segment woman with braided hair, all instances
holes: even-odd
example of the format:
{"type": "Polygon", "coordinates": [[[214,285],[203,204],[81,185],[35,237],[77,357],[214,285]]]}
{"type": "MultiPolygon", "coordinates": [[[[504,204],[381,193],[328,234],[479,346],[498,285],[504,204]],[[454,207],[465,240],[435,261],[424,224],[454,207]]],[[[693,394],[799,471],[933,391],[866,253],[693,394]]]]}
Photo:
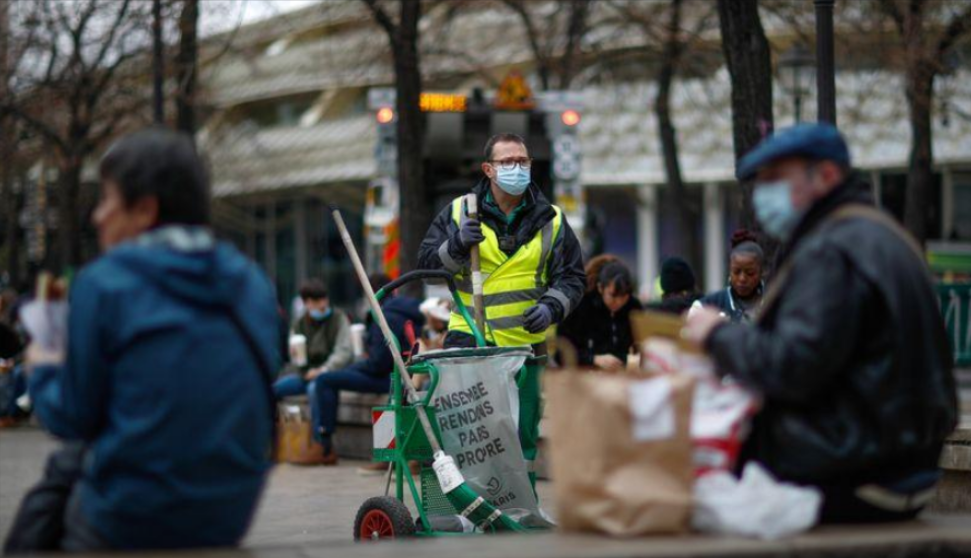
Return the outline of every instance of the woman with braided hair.
{"type": "Polygon", "coordinates": [[[764,253],[754,234],[746,230],[738,230],[732,236],[731,245],[728,287],[701,298],[693,304],[692,309],[708,306],[718,309],[733,322],[738,323],[752,322],[760,306],[764,288],[763,276],[764,264],[764,253]]]}

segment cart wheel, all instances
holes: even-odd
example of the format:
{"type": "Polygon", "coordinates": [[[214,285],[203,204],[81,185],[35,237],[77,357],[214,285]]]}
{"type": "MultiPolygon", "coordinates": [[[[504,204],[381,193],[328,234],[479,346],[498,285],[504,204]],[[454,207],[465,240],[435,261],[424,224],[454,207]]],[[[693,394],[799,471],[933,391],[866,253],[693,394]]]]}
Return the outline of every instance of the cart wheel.
{"type": "Polygon", "coordinates": [[[415,531],[415,525],[408,509],[398,498],[387,496],[369,498],[359,509],[356,518],[354,528],[354,540],[361,541],[402,538],[412,536],[415,531]]]}

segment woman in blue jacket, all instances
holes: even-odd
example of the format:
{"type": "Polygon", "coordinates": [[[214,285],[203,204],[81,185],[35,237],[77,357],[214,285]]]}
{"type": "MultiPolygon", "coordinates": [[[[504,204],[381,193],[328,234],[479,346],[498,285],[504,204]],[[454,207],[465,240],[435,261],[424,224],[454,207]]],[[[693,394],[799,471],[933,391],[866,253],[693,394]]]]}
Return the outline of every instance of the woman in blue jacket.
{"type": "Polygon", "coordinates": [[[268,374],[279,366],[276,308],[272,288],[264,275],[235,249],[216,240],[209,229],[208,186],[203,166],[188,136],[152,129],[123,138],[108,151],[101,163],[101,198],[93,217],[103,255],[80,271],[71,289],[66,360],[32,346],[28,351],[29,389],[37,416],[48,430],[67,444],[49,460],[44,479],[24,500],[6,544],[5,551],[175,548],[232,545],[242,540],[251,521],[270,466],[268,459],[273,426],[268,374]]]}

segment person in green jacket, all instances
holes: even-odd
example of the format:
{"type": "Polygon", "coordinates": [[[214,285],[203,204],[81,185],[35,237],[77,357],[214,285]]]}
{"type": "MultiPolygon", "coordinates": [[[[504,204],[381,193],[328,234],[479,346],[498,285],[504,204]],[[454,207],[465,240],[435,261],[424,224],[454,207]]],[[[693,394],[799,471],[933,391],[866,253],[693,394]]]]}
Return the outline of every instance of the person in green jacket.
{"type": "MultiPolygon", "coordinates": [[[[306,341],[306,363],[298,368],[297,374],[284,375],[274,383],[274,393],[278,399],[305,393],[312,395],[316,378],[329,371],[342,369],[353,361],[353,349],[349,319],[342,311],[331,306],[326,286],[320,279],[310,279],[301,286],[299,293],[305,309],[303,313],[293,324],[292,335],[303,335],[306,341]]],[[[313,424],[318,424],[319,410],[314,402],[316,398],[311,395],[310,399],[313,424]]]]}

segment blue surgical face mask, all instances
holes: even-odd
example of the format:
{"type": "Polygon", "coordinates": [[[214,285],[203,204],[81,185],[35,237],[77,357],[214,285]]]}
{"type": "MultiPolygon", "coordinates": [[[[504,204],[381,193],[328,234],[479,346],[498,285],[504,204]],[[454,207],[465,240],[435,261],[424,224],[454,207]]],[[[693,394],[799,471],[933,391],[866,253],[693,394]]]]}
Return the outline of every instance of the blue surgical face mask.
{"type": "Polygon", "coordinates": [[[512,168],[507,170],[499,167],[495,167],[497,172],[496,182],[503,191],[511,195],[516,196],[522,195],[529,186],[531,178],[530,169],[523,169],[520,165],[516,165],[512,168]]]}
{"type": "Polygon", "coordinates": [[[310,318],[316,321],[320,321],[325,319],[329,317],[333,310],[329,308],[325,310],[311,309],[308,310],[308,314],[310,318]]]}
{"type": "Polygon", "coordinates": [[[753,194],[753,202],[756,218],[768,234],[780,240],[786,240],[800,219],[802,212],[793,206],[791,192],[791,182],[782,180],[756,184],[753,194]]]}

